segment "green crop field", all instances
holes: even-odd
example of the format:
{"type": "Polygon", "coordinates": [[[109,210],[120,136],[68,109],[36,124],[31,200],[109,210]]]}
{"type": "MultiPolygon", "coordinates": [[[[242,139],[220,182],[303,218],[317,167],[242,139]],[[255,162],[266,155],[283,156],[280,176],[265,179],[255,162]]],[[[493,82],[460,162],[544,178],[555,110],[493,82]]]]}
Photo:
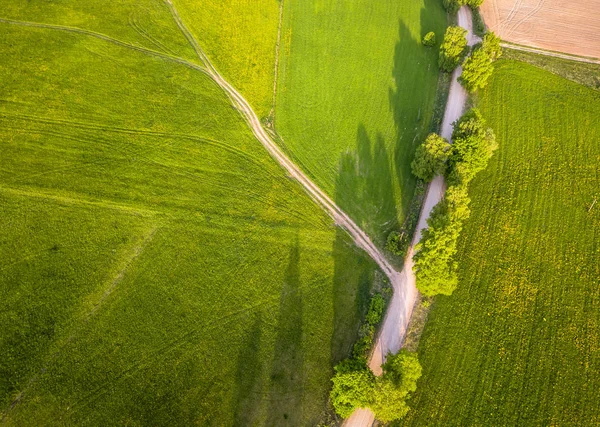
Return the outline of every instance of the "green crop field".
{"type": "Polygon", "coordinates": [[[435,31],[440,39],[446,24],[446,16],[440,1],[427,0],[411,1],[380,1],[362,0],[320,1],[311,2],[290,2],[285,5],[279,68],[275,125],[286,149],[308,174],[380,244],[391,230],[403,221],[414,190],[415,181],[410,171],[414,150],[429,130],[438,77],[437,48],[428,49],[421,45],[421,39],[428,31],[435,31]]]}
{"type": "Polygon", "coordinates": [[[288,425],[315,424],[325,408],[333,364],[349,353],[362,315],[376,268],[279,167],[256,140],[222,91],[206,75],[191,66],[151,52],[160,52],[200,64],[162,1],[3,2],[0,26],[0,340],[0,417],[5,425],[238,425],[249,424],[288,425]],[[35,27],[25,23],[43,23],[51,26],[35,27]]]}
{"type": "Polygon", "coordinates": [[[488,87],[480,93],[476,102],[498,136],[499,147],[486,170],[475,179],[470,190],[472,214],[467,222],[459,243],[459,287],[451,297],[441,297],[435,302],[419,346],[419,356],[423,371],[406,425],[547,426],[600,426],[600,408],[598,402],[600,383],[600,207],[594,200],[600,198],[600,93],[524,63],[500,61],[488,87]]]}

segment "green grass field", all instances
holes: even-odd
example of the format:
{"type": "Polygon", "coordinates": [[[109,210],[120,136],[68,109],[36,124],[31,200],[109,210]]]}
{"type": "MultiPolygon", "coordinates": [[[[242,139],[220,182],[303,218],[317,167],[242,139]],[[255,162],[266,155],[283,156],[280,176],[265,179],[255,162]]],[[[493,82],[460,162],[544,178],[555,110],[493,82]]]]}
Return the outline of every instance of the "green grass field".
{"type": "Polygon", "coordinates": [[[479,94],[477,103],[498,137],[499,147],[486,170],[474,180],[470,189],[472,214],[466,224],[459,243],[459,287],[451,297],[439,297],[432,309],[418,350],[423,371],[406,425],[543,426],[591,426],[600,424],[598,393],[600,384],[600,206],[591,207],[595,198],[600,198],[600,93],[524,63],[501,60],[485,91],[479,94]]]}
{"type": "Polygon", "coordinates": [[[280,11],[280,6],[284,0],[205,0],[201,2],[197,0],[173,0],[190,29],[199,41],[220,73],[244,95],[260,118],[266,118],[272,110],[276,49],[280,11]]]}
{"type": "Polygon", "coordinates": [[[413,194],[415,181],[410,171],[414,150],[429,130],[438,77],[437,48],[428,49],[421,46],[421,39],[426,32],[435,31],[440,39],[445,28],[446,15],[440,2],[427,0],[416,2],[352,0],[334,2],[322,0],[313,2],[290,2],[285,5],[275,121],[276,129],[283,139],[284,147],[309,175],[381,245],[389,232],[403,221],[413,194]]]}
{"type": "MultiPolygon", "coordinates": [[[[255,139],[221,90],[202,73],[188,66],[89,35],[58,29],[0,23],[0,218],[2,225],[0,246],[0,417],[5,425],[238,425],[251,424],[288,425],[315,424],[325,407],[333,365],[351,350],[376,268],[277,165],[255,139]]],[[[65,1],[24,4],[14,1],[3,6],[0,18],[82,28],[154,50],[151,40],[159,40],[171,53],[193,61],[191,50],[161,2],[135,2],[140,10],[155,10],[142,37],[130,21],[133,4],[65,1]]]]}

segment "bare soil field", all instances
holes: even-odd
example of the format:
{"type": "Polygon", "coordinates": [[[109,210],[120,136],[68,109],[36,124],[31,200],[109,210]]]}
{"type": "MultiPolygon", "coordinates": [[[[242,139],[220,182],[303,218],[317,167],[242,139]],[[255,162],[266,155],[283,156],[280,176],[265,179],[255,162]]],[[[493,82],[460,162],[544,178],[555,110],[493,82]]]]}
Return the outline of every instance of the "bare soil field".
{"type": "Polygon", "coordinates": [[[509,42],[582,56],[600,58],[600,0],[578,0],[574,1],[554,0],[486,0],[481,7],[481,12],[487,26],[504,40],[509,42]]]}

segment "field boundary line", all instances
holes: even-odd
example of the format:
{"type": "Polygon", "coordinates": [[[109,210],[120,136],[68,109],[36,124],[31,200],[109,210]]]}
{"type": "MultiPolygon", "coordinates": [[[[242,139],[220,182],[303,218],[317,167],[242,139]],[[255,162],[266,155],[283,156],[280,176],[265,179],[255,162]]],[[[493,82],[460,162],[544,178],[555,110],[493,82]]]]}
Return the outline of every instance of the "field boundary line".
{"type": "Polygon", "coordinates": [[[519,44],[503,41],[499,44],[504,48],[542,55],[562,59],[593,64],[600,64],[600,59],[595,58],[591,57],[586,57],[574,55],[566,53],[559,52],[547,50],[535,47],[521,45],[519,44]]]}
{"type": "Polygon", "coordinates": [[[207,70],[199,65],[193,63],[179,57],[155,51],[154,50],[131,44],[111,37],[104,34],[91,31],[80,28],[74,27],[43,23],[26,21],[14,20],[4,18],[0,18],[0,23],[19,26],[55,30],[69,32],[89,36],[129,49],[133,50],[152,56],[173,62],[181,64],[201,72],[207,74],[207,70]]]}

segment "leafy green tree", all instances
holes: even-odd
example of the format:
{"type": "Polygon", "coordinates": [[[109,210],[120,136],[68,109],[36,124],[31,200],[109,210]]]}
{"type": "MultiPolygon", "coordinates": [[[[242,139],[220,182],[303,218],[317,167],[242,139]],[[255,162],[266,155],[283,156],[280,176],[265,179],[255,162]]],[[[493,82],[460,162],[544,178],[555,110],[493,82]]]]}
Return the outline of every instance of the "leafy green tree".
{"type": "Polygon", "coordinates": [[[406,398],[417,389],[417,380],[421,377],[422,369],[416,354],[402,349],[397,355],[388,354],[386,362],[383,366],[383,375],[378,380],[375,385],[373,397],[370,407],[379,421],[387,422],[403,418],[410,409],[406,402],[406,398]]]}
{"type": "Polygon", "coordinates": [[[427,182],[431,181],[436,176],[444,172],[450,146],[447,140],[432,132],[427,138],[416,150],[414,159],[411,165],[412,173],[416,176],[427,182]]]}
{"type": "Polygon", "coordinates": [[[488,78],[492,75],[494,69],[491,58],[481,49],[476,49],[467,59],[464,63],[462,73],[459,79],[460,82],[467,91],[472,93],[478,89],[486,86],[488,78]]]}
{"type": "Polygon", "coordinates": [[[421,240],[416,249],[416,253],[413,258],[417,289],[426,296],[433,296],[438,294],[451,295],[457,285],[456,264],[453,259],[456,252],[457,239],[462,229],[463,220],[469,216],[469,202],[466,187],[452,186],[447,189],[445,198],[435,206],[427,222],[429,227],[423,231],[421,240]]]}
{"type": "Polygon", "coordinates": [[[469,58],[465,61],[462,73],[459,79],[461,83],[469,92],[473,92],[480,88],[485,87],[489,78],[492,74],[494,69],[493,62],[501,56],[502,52],[500,45],[500,39],[493,32],[489,32],[484,35],[482,43],[475,49],[469,58]]]}
{"type": "Polygon", "coordinates": [[[430,47],[435,46],[436,42],[436,34],[432,31],[426,34],[423,38],[422,42],[423,46],[430,47]]]}
{"type": "Polygon", "coordinates": [[[339,372],[336,366],[336,373],[332,380],[333,386],[330,395],[332,404],[337,414],[344,418],[349,417],[355,409],[369,407],[375,387],[375,377],[370,369],[352,370],[347,371],[342,369],[339,372]]]}
{"type": "Polygon", "coordinates": [[[466,36],[467,32],[464,28],[457,26],[449,26],[446,31],[443,42],[440,47],[438,63],[441,70],[448,72],[453,71],[463,60],[467,52],[467,41],[466,36]]]}
{"type": "Polygon", "coordinates": [[[497,147],[495,136],[492,130],[486,127],[486,123],[478,109],[471,109],[466,113],[455,123],[452,137],[453,141],[448,158],[448,168],[447,177],[449,182],[455,185],[459,184],[466,185],[477,173],[485,168],[493,152],[497,147]]]}
{"type": "Polygon", "coordinates": [[[484,35],[481,47],[482,51],[483,49],[493,62],[498,59],[502,56],[502,49],[500,45],[500,38],[492,32],[488,32],[484,35]]]}

